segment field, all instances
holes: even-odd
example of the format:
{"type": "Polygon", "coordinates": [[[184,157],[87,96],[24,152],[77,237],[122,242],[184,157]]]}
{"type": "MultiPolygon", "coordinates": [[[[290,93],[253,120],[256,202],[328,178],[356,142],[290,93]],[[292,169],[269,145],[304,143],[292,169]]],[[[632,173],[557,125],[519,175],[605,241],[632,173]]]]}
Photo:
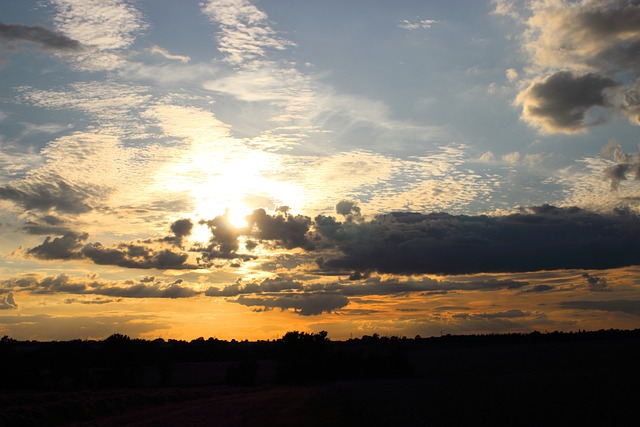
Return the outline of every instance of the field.
{"type": "MultiPolygon", "coordinates": [[[[637,331],[603,331],[588,333],[453,337],[425,339],[390,339],[371,337],[345,342],[332,342],[313,335],[299,335],[291,342],[245,343],[230,352],[221,351],[224,343],[217,342],[215,356],[196,352],[198,342],[184,343],[185,352],[168,354],[171,346],[164,344],[164,366],[145,365],[143,371],[128,369],[128,373],[143,372],[126,383],[106,382],[95,374],[109,369],[98,356],[107,349],[100,343],[76,343],[77,348],[94,346],[93,362],[83,365],[84,374],[75,376],[63,366],[56,380],[46,379],[37,384],[4,382],[0,398],[0,425],[23,426],[230,426],[421,425],[633,425],[637,417],[640,341],[637,331]],[[158,383],[163,371],[164,384],[158,383]]],[[[3,342],[3,352],[12,351],[25,352],[25,343],[3,342]]],[[[38,360],[33,349],[28,357],[22,353],[25,362],[38,360]]],[[[132,340],[118,343],[124,355],[132,340]]],[[[117,380],[127,382],[126,376],[118,376],[117,380]]],[[[51,350],[40,355],[53,356],[51,350]]]]}

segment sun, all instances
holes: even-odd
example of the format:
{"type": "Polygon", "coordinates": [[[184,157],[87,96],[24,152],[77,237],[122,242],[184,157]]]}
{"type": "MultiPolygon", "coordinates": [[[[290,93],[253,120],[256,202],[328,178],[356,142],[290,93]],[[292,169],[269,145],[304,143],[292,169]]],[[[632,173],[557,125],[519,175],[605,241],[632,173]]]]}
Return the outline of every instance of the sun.
{"type": "Polygon", "coordinates": [[[230,207],[225,211],[225,215],[230,223],[234,228],[239,229],[246,228],[248,225],[247,217],[250,215],[249,208],[243,203],[238,203],[237,206],[230,207]]]}
{"type": "Polygon", "coordinates": [[[179,157],[158,175],[159,190],[185,195],[186,204],[191,208],[183,214],[193,219],[196,226],[193,231],[192,240],[199,242],[207,242],[211,237],[211,233],[206,224],[199,224],[200,221],[207,221],[224,214],[232,226],[240,231],[248,226],[247,217],[256,209],[261,207],[271,211],[279,206],[287,206],[293,209],[302,209],[308,200],[309,195],[295,178],[286,173],[287,169],[274,154],[246,147],[239,147],[236,140],[229,140],[229,150],[216,150],[205,149],[200,145],[194,146],[179,157]]]}
{"type": "MultiPolygon", "coordinates": [[[[196,217],[205,218],[205,213],[207,214],[206,218],[211,219],[216,216],[225,216],[232,227],[239,231],[247,228],[248,225],[247,218],[250,213],[248,208],[244,204],[240,203],[229,208],[226,208],[222,213],[218,208],[218,213],[211,218],[211,212],[215,212],[214,206],[210,206],[205,203],[201,203],[198,209],[192,214],[196,217]]],[[[195,224],[191,234],[191,240],[195,242],[205,243],[212,237],[209,227],[206,223],[198,223],[195,224]]]]}

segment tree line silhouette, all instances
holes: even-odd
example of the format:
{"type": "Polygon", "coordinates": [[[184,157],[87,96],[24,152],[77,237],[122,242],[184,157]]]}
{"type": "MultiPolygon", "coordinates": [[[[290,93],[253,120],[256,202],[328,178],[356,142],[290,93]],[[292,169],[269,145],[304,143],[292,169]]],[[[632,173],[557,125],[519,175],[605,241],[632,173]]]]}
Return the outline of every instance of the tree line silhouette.
{"type": "Polygon", "coordinates": [[[249,386],[259,384],[317,384],[330,381],[476,374],[498,372],[508,373],[562,370],[605,369],[607,364],[635,366],[640,354],[640,330],[610,330],[595,331],[469,335],[445,335],[427,338],[387,337],[374,334],[344,341],[331,341],[326,331],[315,333],[291,331],[278,340],[244,341],[199,338],[189,341],[169,339],[143,340],[116,333],[103,340],[40,341],[19,341],[6,336],[0,339],[0,358],[5,365],[0,390],[35,390],[156,387],[190,385],[228,385],[249,386]]]}

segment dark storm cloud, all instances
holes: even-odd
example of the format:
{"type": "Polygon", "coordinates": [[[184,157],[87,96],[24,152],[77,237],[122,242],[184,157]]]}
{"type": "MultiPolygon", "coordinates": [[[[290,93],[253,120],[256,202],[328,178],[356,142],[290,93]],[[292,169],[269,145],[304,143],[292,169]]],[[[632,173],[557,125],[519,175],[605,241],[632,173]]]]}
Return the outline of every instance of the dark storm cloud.
{"type": "Polygon", "coordinates": [[[269,310],[275,308],[280,308],[281,310],[292,309],[302,316],[319,315],[325,312],[329,313],[333,311],[347,306],[349,302],[347,298],[341,295],[307,294],[289,294],[281,296],[263,296],[251,297],[241,296],[234,302],[251,307],[262,307],[262,310],[269,310]]]}
{"type": "Polygon", "coordinates": [[[587,269],[601,269],[640,264],[640,252],[637,245],[640,240],[640,217],[627,213],[599,214],[577,208],[561,208],[545,205],[504,216],[455,216],[447,214],[390,213],[360,224],[329,221],[324,217],[317,219],[317,231],[325,242],[330,242],[340,249],[341,255],[321,260],[320,268],[332,270],[371,271],[401,274],[468,274],[486,272],[518,272],[572,268],[587,269]]]}
{"type": "MultiPolygon", "coordinates": [[[[120,298],[189,298],[200,293],[183,284],[182,279],[169,283],[154,279],[148,280],[142,279],[138,281],[130,280],[122,282],[109,282],[90,277],[80,279],[71,277],[65,274],[55,276],[39,277],[33,275],[15,279],[10,279],[0,282],[0,290],[9,291],[16,289],[28,291],[34,294],[51,294],[62,293],[80,295],[97,295],[120,298]]],[[[73,302],[81,302],[86,300],[78,301],[73,302]]]]}
{"type": "Polygon", "coordinates": [[[640,316],[640,301],[634,300],[620,300],[598,301],[593,301],[579,300],[577,301],[570,301],[560,302],[559,305],[564,308],[570,309],[589,310],[594,310],[610,312],[622,312],[636,316],[640,316]]]}
{"type": "Polygon", "coordinates": [[[84,48],[79,42],[64,35],[39,25],[32,26],[20,24],[5,24],[0,22],[0,38],[10,42],[17,42],[24,41],[37,43],[44,49],[48,50],[67,51],[79,51],[84,48]]]}
{"type": "Polygon", "coordinates": [[[588,118],[587,113],[589,109],[596,106],[603,107],[608,104],[604,93],[605,89],[616,87],[618,84],[608,77],[604,77],[591,73],[580,75],[567,71],[560,71],[540,81],[533,83],[523,92],[519,96],[517,102],[523,106],[522,117],[527,121],[547,132],[576,133],[598,122],[588,118]]]}
{"type": "Polygon", "coordinates": [[[79,214],[89,212],[92,208],[88,205],[88,200],[96,195],[100,195],[88,188],[79,188],[71,185],[61,179],[47,179],[43,178],[29,182],[23,182],[17,185],[7,185],[0,188],[0,198],[11,201],[21,206],[26,210],[37,210],[45,212],[52,209],[62,212],[74,214],[79,214]]]}

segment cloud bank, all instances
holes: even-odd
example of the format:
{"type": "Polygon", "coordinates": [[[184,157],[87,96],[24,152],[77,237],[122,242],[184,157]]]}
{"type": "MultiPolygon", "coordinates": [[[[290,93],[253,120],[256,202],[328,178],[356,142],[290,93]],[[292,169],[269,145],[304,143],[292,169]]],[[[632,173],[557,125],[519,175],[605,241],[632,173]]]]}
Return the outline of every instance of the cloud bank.
{"type": "Polygon", "coordinates": [[[209,227],[212,236],[206,245],[196,245],[185,252],[175,250],[175,246],[181,247],[184,239],[191,231],[193,224],[189,219],[178,220],[171,225],[172,236],[153,240],[127,242],[106,246],[98,242],[85,244],[88,234],[71,232],[58,237],[47,237],[42,244],[26,250],[26,254],[40,259],[89,260],[97,264],[131,268],[192,269],[210,265],[217,259],[241,262],[259,257],[251,253],[259,244],[271,249],[299,250],[318,255],[317,264],[322,271],[365,273],[369,271],[407,275],[418,274],[470,274],[486,272],[519,272],[564,269],[604,269],[640,264],[640,256],[636,248],[640,237],[640,217],[626,210],[617,210],[609,214],[597,213],[575,207],[564,208],[547,205],[522,209],[516,213],[499,216],[452,215],[444,213],[423,214],[410,212],[394,212],[377,216],[367,221],[360,216],[357,206],[348,200],[338,203],[338,210],[345,218],[344,223],[331,216],[320,215],[313,219],[303,215],[293,215],[285,210],[269,214],[263,209],[257,209],[247,217],[248,227],[234,227],[225,215],[201,222],[209,227]],[[189,263],[189,251],[198,255],[199,264],[189,263]],[[240,252],[240,236],[248,239],[245,252],[240,252]]]}
{"type": "Polygon", "coordinates": [[[316,217],[316,226],[319,234],[340,249],[341,254],[320,260],[319,264],[322,269],[350,269],[362,271],[373,270],[380,272],[403,274],[467,274],[485,272],[517,272],[574,268],[592,268],[601,269],[639,264],[640,256],[636,248],[640,232],[640,217],[624,212],[600,214],[577,208],[562,208],[546,205],[503,216],[455,216],[443,213],[424,214],[401,212],[381,215],[370,221],[359,224],[338,223],[331,217],[316,217]]]}

